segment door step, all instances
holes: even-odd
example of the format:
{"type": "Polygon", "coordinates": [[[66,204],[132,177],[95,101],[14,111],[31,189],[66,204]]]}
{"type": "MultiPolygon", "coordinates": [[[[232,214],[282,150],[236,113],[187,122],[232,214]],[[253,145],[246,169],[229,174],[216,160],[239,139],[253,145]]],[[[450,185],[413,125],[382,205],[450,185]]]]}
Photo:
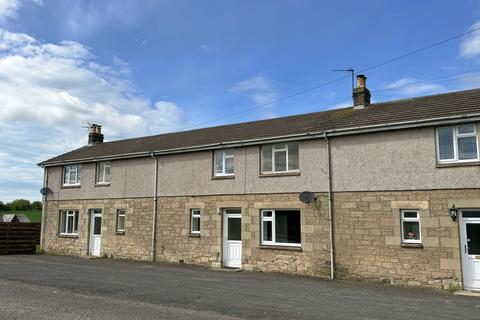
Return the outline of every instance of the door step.
{"type": "Polygon", "coordinates": [[[480,290],[472,290],[468,291],[469,290],[465,291],[458,291],[454,292],[454,295],[462,296],[479,297],[480,299],[480,290]]]}
{"type": "Polygon", "coordinates": [[[227,267],[224,267],[220,268],[210,268],[215,271],[233,272],[240,272],[245,270],[242,268],[233,268],[227,267]]]}

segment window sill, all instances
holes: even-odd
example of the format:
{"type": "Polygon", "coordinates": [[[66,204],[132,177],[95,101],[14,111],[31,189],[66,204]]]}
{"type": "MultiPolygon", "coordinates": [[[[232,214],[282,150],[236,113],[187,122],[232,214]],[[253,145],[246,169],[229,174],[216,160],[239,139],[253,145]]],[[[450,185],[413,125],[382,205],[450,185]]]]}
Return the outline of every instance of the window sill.
{"type": "Polygon", "coordinates": [[[260,245],[259,248],[262,249],[277,250],[296,251],[302,251],[302,250],[301,246],[290,246],[272,245],[260,245]]]}
{"type": "Polygon", "coordinates": [[[61,189],[70,189],[79,188],[82,186],[80,185],[63,185],[62,184],[61,189]]]}
{"type": "Polygon", "coordinates": [[[116,233],[115,231],[116,235],[125,235],[125,231],[116,231],[116,233]]]}
{"type": "Polygon", "coordinates": [[[200,233],[191,233],[187,236],[189,237],[194,238],[199,238],[201,237],[200,233]]]}
{"type": "Polygon", "coordinates": [[[272,177],[276,177],[293,176],[300,176],[300,172],[298,171],[294,171],[296,172],[288,172],[270,173],[260,173],[259,177],[261,178],[272,177]]]}
{"type": "Polygon", "coordinates": [[[231,179],[235,179],[235,176],[233,175],[227,175],[223,176],[212,176],[212,178],[210,179],[214,180],[218,180],[231,179]]]}
{"type": "Polygon", "coordinates": [[[58,238],[65,238],[78,239],[78,235],[70,235],[64,234],[60,234],[59,233],[58,238]]]}
{"type": "Polygon", "coordinates": [[[423,248],[423,244],[419,243],[401,243],[401,247],[412,248],[423,248]]]}
{"type": "Polygon", "coordinates": [[[110,183],[97,183],[93,186],[98,187],[109,187],[110,185],[110,183]]]}
{"type": "Polygon", "coordinates": [[[470,162],[461,162],[443,163],[437,163],[436,166],[438,168],[454,167],[471,166],[480,166],[480,161],[474,161],[470,162]]]}

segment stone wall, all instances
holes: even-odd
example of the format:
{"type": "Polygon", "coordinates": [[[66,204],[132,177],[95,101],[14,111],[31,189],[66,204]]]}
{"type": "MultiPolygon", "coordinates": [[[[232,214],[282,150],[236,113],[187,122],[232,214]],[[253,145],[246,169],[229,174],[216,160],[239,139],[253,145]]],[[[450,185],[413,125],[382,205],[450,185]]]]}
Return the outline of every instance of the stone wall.
{"type": "Polygon", "coordinates": [[[157,259],[160,261],[194,263],[209,266],[221,266],[223,254],[222,237],[222,208],[242,208],[242,258],[243,267],[248,270],[286,272],[295,274],[314,275],[327,275],[328,243],[327,205],[324,196],[319,196],[316,204],[306,205],[298,201],[298,194],[272,194],[265,195],[213,196],[189,197],[163,197],[158,199],[158,244],[157,259]],[[260,209],[288,209],[293,208],[301,210],[301,231],[302,251],[295,251],[290,248],[277,249],[260,247],[260,209]],[[190,212],[191,208],[199,208],[201,212],[201,231],[200,236],[190,234],[190,212]]]}
{"type": "Polygon", "coordinates": [[[47,212],[45,230],[45,242],[44,249],[45,253],[84,256],[88,256],[89,234],[89,209],[102,209],[102,224],[101,255],[109,257],[142,260],[151,260],[152,226],[152,214],[153,202],[151,198],[138,198],[134,199],[88,200],[47,201],[47,212]],[[59,210],[79,210],[78,237],[59,236],[59,210]],[[118,209],[125,209],[126,213],[125,220],[125,234],[116,234],[116,213],[118,209]]]}
{"type": "Polygon", "coordinates": [[[451,190],[445,191],[370,192],[338,193],[334,195],[334,211],[336,262],[338,277],[343,278],[351,278],[372,280],[404,285],[445,288],[460,286],[462,280],[458,219],[454,223],[449,216],[449,208],[454,203],[458,208],[467,207],[465,202],[470,201],[469,207],[480,207],[480,190],[451,190]],[[411,247],[401,246],[400,209],[420,209],[422,247],[411,247]]]}
{"type": "MultiPolygon", "coordinates": [[[[370,280],[412,286],[424,286],[448,289],[461,284],[461,266],[458,221],[452,221],[447,211],[453,203],[459,208],[480,208],[480,190],[435,191],[371,192],[334,193],[335,258],[338,278],[370,280]],[[422,242],[422,247],[406,247],[401,244],[400,209],[420,209],[422,242]]],[[[245,270],[292,273],[325,277],[329,276],[328,206],[326,194],[317,193],[316,203],[308,205],[300,203],[296,194],[199,196],[195,197],[158,197],[157,241],[157,261],[197,264],[218,267],[222,266],[222,208],[242,208],[242,263],[245,270]],[[301,250],[260,246],[260,209],[301,209],[301,250]],[[201,210],[201,235],[190,235],[190,211],[193,207],[201,210]]],[[[48,202],[45,248],[47,252],[82,256],[88,254],[88,209],[103,208],[102,253],[117,258],[128,258],[142,260],[151,260],[151,244],[152,198],[140,199],[48,202]],[[74,239],[58,237],[58,209],[80,209],[79,236],[74,239]],[[115,230],[115,215],[118,208],[127,209],[125,235],[116,235],[115,230]]]]}

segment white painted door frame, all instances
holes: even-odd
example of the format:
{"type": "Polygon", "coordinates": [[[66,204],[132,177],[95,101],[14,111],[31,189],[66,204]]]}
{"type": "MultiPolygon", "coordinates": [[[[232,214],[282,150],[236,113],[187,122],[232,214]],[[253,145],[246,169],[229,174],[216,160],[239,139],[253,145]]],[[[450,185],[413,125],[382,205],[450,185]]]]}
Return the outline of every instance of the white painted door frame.
{"type": "Polygon", "coordinates": [[[242,251],[241,228],[241,209],[223,209],[223,267],[242,268],[242,251]]]}
{"type": "Polygon", "coordinates": [[[460,219],[460,237],[462,261],[463,281],[463,287],[467,290],[476,290],[480,289],[480,252],[478,249],[478,239],[480,236],[480,209],[465,209],[461,210],[460,219]],[[473,231],[477,242],[475,246],[478,250],[474,250],[472,242],[474,240],[472,236],[473,231]],[[465,217],[464,218],[464,214],[469,216],[465,217]]]}
{"type": "Polygon", "coordinates": [[[89,252],[91,256],[100,256],[101,252],[101,230],[102,210],[100,209],[90,209],[90,228],[89,243],[90,245],[89,252]]]}

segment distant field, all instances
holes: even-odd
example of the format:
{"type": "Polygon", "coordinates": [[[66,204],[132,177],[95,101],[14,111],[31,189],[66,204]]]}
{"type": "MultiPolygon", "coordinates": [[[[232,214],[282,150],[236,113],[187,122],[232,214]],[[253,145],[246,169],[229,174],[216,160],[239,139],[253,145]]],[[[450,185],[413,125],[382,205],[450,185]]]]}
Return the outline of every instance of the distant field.
{"type": "Polygon", "coordinates": [[[41,222],[41,218],[42,212],[41,210],[31,210],[27,211],[16,211],[4,212],[0,212],[0,214],[23,214],[27,216],[32,222],[41,222]]]}

